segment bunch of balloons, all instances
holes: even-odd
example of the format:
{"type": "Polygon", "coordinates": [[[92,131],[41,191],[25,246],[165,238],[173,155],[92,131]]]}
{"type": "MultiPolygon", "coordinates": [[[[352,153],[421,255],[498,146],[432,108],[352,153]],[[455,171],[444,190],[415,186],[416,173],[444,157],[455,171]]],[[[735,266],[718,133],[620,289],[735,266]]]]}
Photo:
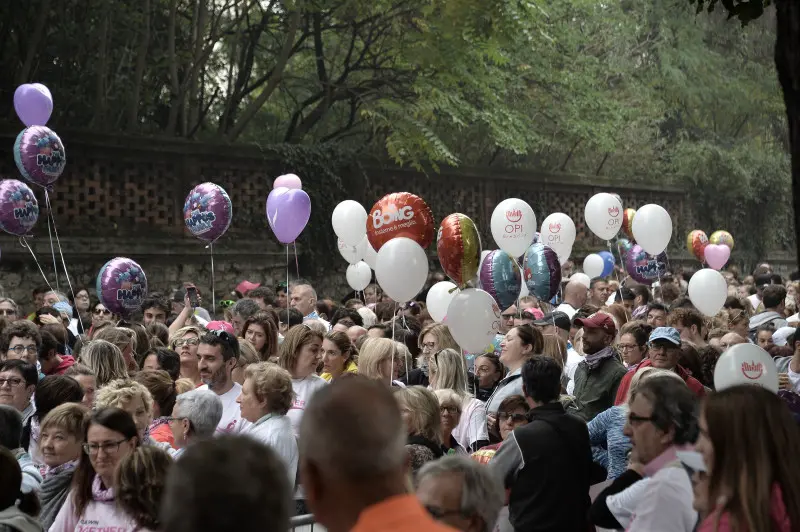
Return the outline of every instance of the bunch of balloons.
{"type": "Polygon", "coordinates": [[[726,231],[722,230],[715,231],[709,238],[704,231],[695,229],[687,235],[687,248],[691,254],[701,262],[705,263],[710,267],[716,270],[722,269],[728,261],[734,246],[734,240],[731,234],[726,231]]]}
{"type": "Polygon", "coordinates": [[[612,253],[606,250],[603,250],[596,253],[590,254],[584,259],[583,266],[583,271],[589,278],[606,277],[613,273],[616,262],[612,253]]]}

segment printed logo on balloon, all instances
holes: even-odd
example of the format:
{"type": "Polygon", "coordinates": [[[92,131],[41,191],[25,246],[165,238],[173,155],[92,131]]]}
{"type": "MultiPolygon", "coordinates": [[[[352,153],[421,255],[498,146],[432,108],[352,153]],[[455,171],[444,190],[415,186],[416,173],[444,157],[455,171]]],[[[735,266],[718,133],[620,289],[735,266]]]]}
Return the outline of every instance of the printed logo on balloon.
{"type": "Polygon", "coordinates": [[[425,202],[416,195],[406,192],[387,194],[372,206],[370,213],[371,222],[367,221],[367,234],[370,245],[377,251],[388,241],[397,237],[406,237],[416,242],[423,248],[428,247],[434,238],[434,225],[432,212],[425,202]]]}
{"type": "Polygon", "coordinates": [[[522,255],[535,237],[536,223],[536,218],[530,205],[523,200],[516,198],[508,198],[499,203],[493,211],[490,222],[490,227],[492,235],[499,248],[516,258],[522,255]]]}
{"type": "Polygon", "coordinates": [[[213,242],[224,234],[230,225],[232,217],[232,205],[229,197],[225,190],[213,183],[202,183],[191,190],[185,200],[183,211],[186,226],[193,235],[207,242],[213,242]]]}
{"type": "Polygon", "coordinates": [[[742,374],[748,379],[753,380],[757,380],[763,374],[764,368],[763,364],[759,362],[752,362],[744,361],[741,366],[742,374]]]}
{"type": "Polygon", "coordinates": [[[29,233],[38,220],[39,209],[37,200],[31,189],[21,181],[8,179],[0,182],[0,228],[9,233],[19,236],[23,236],[29,233]]]}
{"type": "Polygon", "coordinates": [[[19,133],[14,144],[14,157],[17,167],[25,179],[42,186],[48,186],[57,180],[64,170],[66,163],[66,156],[64,146],[57,134],[45,126],[31,126],[19,133]]]}
{"type": "Polygon", "coordinates": [[[122,257],[118,257],[107,262],[101,269],[97,279],[97,294],[100,302],[115,314],[127,316],[139,309],[147,295],[147,281],[145,273],[137,263],[130,259],[122,257]]]}
{"type": "Polygon", "coordinates": [[[638,245],[634,245],[625,255],[625,266],[628,273],[634,280],[642,284],[650,285],[666,273],[668,269],[668,259],[666,253],[662,253],[655,257],[649,255],[638,245]]]}

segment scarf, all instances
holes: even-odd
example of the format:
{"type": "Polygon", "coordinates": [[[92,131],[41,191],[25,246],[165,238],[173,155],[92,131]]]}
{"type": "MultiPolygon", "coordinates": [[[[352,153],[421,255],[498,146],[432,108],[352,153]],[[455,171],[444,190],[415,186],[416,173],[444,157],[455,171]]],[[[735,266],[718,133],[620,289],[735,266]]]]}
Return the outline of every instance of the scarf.
{"type": "Polygon", "coordinates": [[[66,462],[63,464],[54,467],[44,466],[41,471],[42,475],[45,480],[53,476],[59,475],[61,473],[65,471],[73,471],[77,466],[80,459],[74,459],[76,460],[66,462]]]}
{"type": "Polygon", "coordinates": [[[146,436],[149,437],[149,434],[153,432],[156,428],[162,425],[169,423],[170,417],[166,416],[162,416],[153,420],[146,432],[146,436]]]}
{"type": "Polygon", "coordinates": [[[611,346],[607,346],[607,347],[593,354],[589,354],[585,355],[584,360],[589,370],[592,370],[599,366],[601,362],[616,355],[615,352],[611,346]]]}
{"type": "Polygon", "coordinates": [[[77,460],[73,462],[69,462],[53,468],[48,468],[45,472],[45,479],[41,485],[39,494],[41,505],[41,510],[38,517],[44,529],[48,530],[55,520],[58,513],[66,500],[69,493],[75,467],[77,464],[77,460]]]}
{"type": "Polygon", "coordinates": [[[114,492],[113,487],[105,488],[103,487],[102,482],[99,475],[95,475],[92,484],[92,488],[91,488],[93,500],[100,502],[108,502],[114,500],[114,492]]]}

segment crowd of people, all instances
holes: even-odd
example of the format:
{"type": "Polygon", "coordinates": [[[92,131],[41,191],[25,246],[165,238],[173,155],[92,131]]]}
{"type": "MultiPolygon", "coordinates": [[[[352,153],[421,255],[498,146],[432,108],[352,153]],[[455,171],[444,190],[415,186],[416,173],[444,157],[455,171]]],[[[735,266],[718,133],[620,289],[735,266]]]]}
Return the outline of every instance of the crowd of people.
{"type": "Polygon", "coordinates": [[[425,307],[425,291],[413,302],[391,302],[376,284],[339,302],[318,296],[311,282],[300,279],[273,287],[244,280],[219,309],[206,310],[196,287],[189,282],[166,293],[151,293],[136,314],[116,317],[84,287],[69,295],[44,287],[33,290],[30,305],[0,297],[0,532],[289,530],[292,517],[308,515],[329,531],[584,531],[588,530],[788,532],[800,528],[800,457],[800,324],[796,299],[800,286],[796,274],[786,280],[765,263],[745,277],[734,266],[725,272],[730,296],[718,316],[702,316],[685,296],[691,271],[675,271],[650,288],[623,277],[570,280],[572,264],[566,263],[560,295],[552,302],[525,295],[501,314],[495,342],[480,353],[464,353],[446,324],[434,321],[425,307]],[[728,350],[749,342],[768,353],[781,379],[779,392],[745,383],[715,390],[715,367],[728,350]]]}

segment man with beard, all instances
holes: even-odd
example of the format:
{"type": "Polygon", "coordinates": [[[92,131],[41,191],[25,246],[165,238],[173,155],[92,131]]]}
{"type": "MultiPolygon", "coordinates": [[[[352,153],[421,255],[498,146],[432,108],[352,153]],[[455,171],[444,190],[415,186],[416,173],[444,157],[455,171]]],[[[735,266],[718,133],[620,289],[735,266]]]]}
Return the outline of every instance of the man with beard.
{"type": "Polygon", "coordinates": [[[208,389],[218,394],[223,406],[223,413],[217,428],[217,433],[235,434],[240,432],[250,424],[242,418],[239,404],[235,401],[241,394],[242,386],[232,380],[232,372],[236,365],[239,355],[239,345],[236,337],[225,331],[209,331],[202,337],[197,350],[198,366],[201,380],[205,384],[198,389],[208,389]]]}

